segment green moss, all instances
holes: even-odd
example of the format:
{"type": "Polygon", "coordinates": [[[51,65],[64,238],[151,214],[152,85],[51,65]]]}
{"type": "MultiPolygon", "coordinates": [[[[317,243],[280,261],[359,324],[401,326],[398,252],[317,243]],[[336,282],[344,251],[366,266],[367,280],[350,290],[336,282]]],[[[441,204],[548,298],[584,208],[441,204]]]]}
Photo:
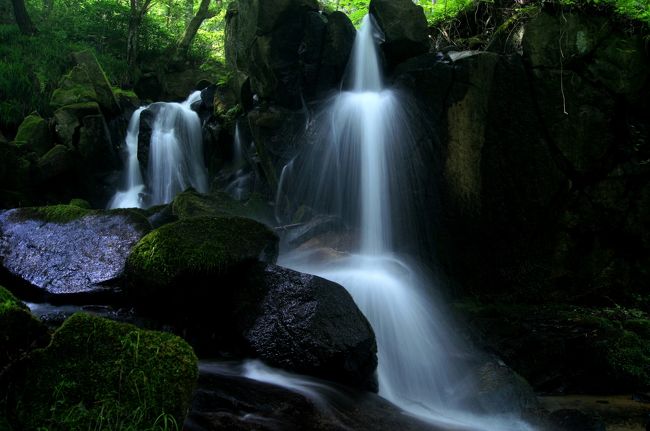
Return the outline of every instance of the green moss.
{"type": "Polygon", "coordinates": [[[54,91],[50,103],[52,107],[61,107],[76,104],[83,102],[96,102],[97,96],[93,88],[87,86],[80,85],[68,88],[59,88],[54,91]]]}
{"type": "Polygon", "coordinates": [[[47,328],[31,314],[27,306],[20,301],[5,288],[0,285],[0,345],[3,347],[0,350],[0,370],[4,370],[16,362],[22,359],[25,355],[36,347],[46,345],[49,340],[47,328]]]}
{"type": "Polygon", "coordinates": [[[24,143],[31,151],[35,151],[39,155],[44,154],[52,145],[48,123],[38,115],[33,114],[26,117],[21,124],[16,134],[15,141],[24,143]]]}
{"type": "Polygon", "coordinates": [[[42,220],[47,222],[60,223],[66,223],[94,213],[93,211],[74,205],[57,205],[38,207],[21,208],[19,217],[23,219],[33,219],[42,220]]]}
{"type": "Polygon", "coordinates": [[[69,202],[69,206],[73,206],[84,209],[91,209],[91,206],[89,202],[83,199],[74,198],[69,202]]]}
{"type": "Polygon", "coordinates": [[[181,339],[171,334],[142,330],[128,324],[120,323],[78,312],[68,319],[57,331],[48,347],[34,352],[26,366],[27,371],[16,395],[16,424],[21,429],[46,429],[50,431],[102,429],[141,430],[179,429],[186,414],[198,374],[197,359],[189,345],[181,339]],[[177,425],[163,428],[163,421],[177,425]]]}
{"type": "Polygon", "coordinates": [[[142,293],[146,291],[172,287],[181,279],[189,276],[195,278],[205,274],[220,275],[235,265],[249,261],[256,261],[263,253],[273,259],[277,256],[278,237],[265,226],[252,220],[239,217],[194,217],[165,225],[151,232],[140,240],[133,249],[127,260],[126,268],[130,286],[142,293]]]}
{"type": "Polygon", "coordinates": [[[202,216],[234,216],[249,217],[258,220],[266,221],[270,218],[269,211],[269,207],[258,195],[254,195],[246,202],[237,201],[225,192],[218,192],[204,195],[190,189],[176,196],[171,205],[173,215],[180,219],[202,216]]]}

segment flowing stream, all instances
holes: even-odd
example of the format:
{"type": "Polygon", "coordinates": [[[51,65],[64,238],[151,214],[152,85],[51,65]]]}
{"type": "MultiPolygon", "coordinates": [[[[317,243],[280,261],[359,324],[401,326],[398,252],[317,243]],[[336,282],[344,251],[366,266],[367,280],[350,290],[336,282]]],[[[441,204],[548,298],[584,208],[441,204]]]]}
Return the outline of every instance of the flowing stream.
{"type": "Polygon", "coordinates": [[[192,104],[201,100],[201,91],[195,91],[183,103],[157,103],[137,109],[131,117],[125,140],[127,152],[124,175],[124,189],[117,192],[109,203],[109,208],[148,207],[170,202],[176,195],[191,186],[202,193],[207,192],[207,174],[204,161],[201,124],[197,113],[191,109],[192,104]],[[151,110],[154,114],[151,126],[151,135],[146,175],[143,175],[138,157],[141,117],[144,110],[151,110]]]}
{"type": "Polygon", "coordinates": [[[292,252],[281,257],[280,264],[304,272],[313,273],[341,284],[349,291],[374,328],[377,337],[379,394],[406,411],[430,422],[457,429],[478,430],[528,430],[532,428],[517,418],[468,413],[465,403],[476,388],[458,359],[470,353],[457,341],[443,315],[426,293],[428,280],[423,280],[414,270],[394,254],[393,210],[407,205],[402,198],[391,193],[409,184],[394,184],[401,176],[393,174],[395,165],[408,149],[406,142],[410,139],[409,127],[399,94],[383,85],[376,44],[380,36],[371,16],[366,16],[356,38],[349,72],[352,79],[351,89],[334,98],[322,116],[324,132],[316,145],[306,149],[316,155],[303,157],[308,161],[312,158],[321,166],[320,173],[309,168],[303,177],[292,178],[291,182],[304,182],[314,205],[329,201],[328,209],[357,225],[360,235],[358,253],[342,259],[326,262],[311,260],[309,251],[292,252]]]}

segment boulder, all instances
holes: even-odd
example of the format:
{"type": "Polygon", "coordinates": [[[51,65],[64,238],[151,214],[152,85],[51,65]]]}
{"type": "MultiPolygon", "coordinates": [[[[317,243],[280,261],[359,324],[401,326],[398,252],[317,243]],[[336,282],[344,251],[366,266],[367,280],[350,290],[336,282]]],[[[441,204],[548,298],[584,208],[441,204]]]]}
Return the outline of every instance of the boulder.
{"type": "Polygon", "coordinates": [[[38,115],[36,114],[31,114],[25,118],[19,127],[14,141],[24,143],[28,149],[34,152],[39,156],[41,156],[47,152],[52,146],[52,137],[50,133],[48,122],[38,115]]]}
{"type": "Polygon", "coordinates": [[[5,208],[23,205],[28,205],[33,201],[32,180],[33,167],[36,163],[29,151],[23,146],[16,145],[13,143],[4,143],[0,142],[0,207],[5,208]]]}
{"type": "Polygon", "coordinates": [[[109,211],[91,211],[76,206],[59,205],[55,206],[14,209],[0,214],[0,254],[4,271],[23,282],[24,294],[53,299],[61,297],[110,294],[115,293],[107,286],[115,282],[123,273],[128,253],[140,238],[150,230],[147,220],[133,212],[123,210],[109,211]]]}
{"type": "Polygon", "coordinates": [[[409,0],[371,0],[369,7],[369,12],[375,19],[384,36],[382,46],[390,65],[396,65],[409,58],[428,52],[430,48],[430,42],[428,32],[428,24],[422,7],[409,0]]]}
{"type": "MultiPolygon", "coordinates": [[[[0,352],[0,377],[4,374],[10,366],[23,359],[30,352],[37,348],[46,346],[50,342],[50,337],[46,326],[32,315],[26,305],[13,296],[8,290],[0,285],[0,342],[3,347],[0,352]]],[[[4,389],[0,388],[0,396],[4,389]]]]}
{"type": "Polygon", "coordinates": [[[107,114],[115,114],[119,113],[119,105],[115,97],[111,86],[103,70],[92,52],[88,50],[73,54],[77,65],[70,73],[63,78],[58,89],[54,91],[50,104],[56,107],[62,107],[67,105],[85,102],[97,102],[102,109],[107,114]]]}
{"type": "MultiPolygon", "coordinates": [[[[263,99],[271,99],[283,106],[291,108],[300,108],[305,98],[309,99],[317,95],[316,90],[322,90],[317,81],[320,76],[319,70],[323,51],[323,45],[327,31],[327,19],[318,12],[318,3],[314,0],[283,0],[274,2],[254,1],[237,1],[230,4],[226,20],[226,57],[231,69],[237,71],[237,94],[242,94],[242,84],[249,80],[252,93],[263,99]]],[[[332,77],[333,82],[338,82],[337,77],[332,77]]]]}
{"type": "Polygon", "coordinates": [[[82,168],[82,170],[90,175],[98,176],[105,175],[114,170],[120,169],[121,165],[120,159],[112,142],[104,116],[100,115],[86,115],[81,122],[82,124],[79,130],[79,139],[77,147],[82,168]]]}
{"type": "Polygon", "coordinates": [[[151,304],[161,307],[158,311],[176,309],[182,306],[194,306],[193,302],[221,296],[228,284],[223,281],[233,272],[245,272],[247,267],[259,260],[274,262],[278,254],[278,237],[265,226],[250,219],[239,217],[194,217],[164,225],[143,237],[135,246],[131,252],[126,263],[128,293],[141,307],[147,307],[151,304]]]}
{"type": "Polygon", "coordinates": [[[241,431],[308,430],[334,431],[343,429],[385,431],[443,431],[441,427],[418,420],[377,395],[367,392],[362,393],[315,379],[290,374],[267,367],[257,362],[250,362],[243,364],[201,364],[198,387],[193,400],[191,410],[183,427],[186,431],[219,431],[224,429],[241,431]],[[328,401],[335,398],[335,405],[323,406],[323,393],[328,401]],[[242,415],[242,410],[249,414],[242,415]]]}
{"type": "Polygon", "coordinates": [[[171,203],[172,214],[179,219],[183,219],[201,216],[238,216],[251,218],[265,224],[270,224],[273,220],[271,209],[266,203],[253,196],[247,201],[239,201],[234,199],[225,192],[217,192],[204,195],[197,192],[192,189],[186,191],[177,195],[171,203]]]}
{"type": "Polygon", "coordinates": [[[342,286],[313,275],[305,274],[273,265],[260,266],[248,272],[242,287],[233,292],[235,321],[252,353],[269,364],[303,374],[309,374],[373,391],[377,390],[375,371],[377,364],[377,350],[373,329],[354,302],[351,296],[342,286]]]}
{"type": "Polygon", "coordinates": [[[64,106],[56,110],[54,114],[55,124],[55,130],[60,142],[65,145],[71,148],[77,147],[78,139],[78,133],[79,129],[82,125],[82,119],[88,115],[101,115],[100,106],[95,102],[83,102],[64,106]]]}
{"type": "Polygon", "coordinates": [[[64,175],[74,169],[74,163],[75,161],[74,154],[67,146],[61,145],[56,145],[39,159],[38,162],[39,179],[43,182],[49,181],[57,177],[64,175]]]}
{"type": "Polygon", "coordinates": [[[348,16],[341,12],[337,11],[327,15],[327,23],[324,36],[322,54],[319,67],[318,88],[321,93],[336,88],[340,83],[341,78],[344,74],[352,51],[356,34],[356,30],[348,16]]]}
{"type": "Polygon", "coordinates": [[[79,429],[96,429],[115,424],[124,429],[150,429],[155,425],[174,423],[181,424],[186,414],[197,379],[197,359],[189,345],[180,338],[170,334],[143,330],[131,325],[119,323],[82,313],[71,316],[55,333],[48,348],[36,351],[24,365],[25,373],[16,383],[14,425],[20,429],[46,428],[53,431],[79,429]]]}

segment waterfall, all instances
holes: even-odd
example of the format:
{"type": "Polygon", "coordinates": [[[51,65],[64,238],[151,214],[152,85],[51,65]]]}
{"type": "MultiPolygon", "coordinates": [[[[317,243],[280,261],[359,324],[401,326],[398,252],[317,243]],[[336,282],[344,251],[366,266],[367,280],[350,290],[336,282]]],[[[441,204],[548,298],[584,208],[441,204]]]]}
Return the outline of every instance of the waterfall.
{"type": "Polygon", "coordinates": [[[109,208],[146,207],[168,203],[179,193],[191,186],[200,192],[207,192],[207,175],[204,163],[201,123],[196,112],[191,109],[191,105],[201,100],[201,91],[195,91],[183,103],[156,103],[136,110],[130,120],[126,138],[127,159],[125,173],[125,189],[116,193],[109,203],[109,208]],[[155,115],[151,127],[151,138],[149,144],[148,166],[145,181],[138,158],[140,121],[143,111],[151,108],[155,115]]]}
{"type": "Polygon", "coordinates": [[[295,202],[304,202],[317,210],[337,214],[359,230],[360,241],[357,254],[330,262],[314,261],[311,254],[303,250],[281,256],[280,263],[300,271],[313,273],[341,284],[348,290],[373,327],[377,338],[379,394],[408,412],[434,423],[466,430],[531,430],[530,426],[517,419],[468,413],[465,403],[475,389],[459,359],[468,356],[467,349],[455,337],[441,311],[427,294],[431,281],[424,279],[413,266],[396,256],[395,241],[409,241],[392,232],[398,228],[393,217],[400,212],[408,212],[408,194],[411,186],[406,178],[402,161],[410,156],[413,142],[408,114],[399,94],[383,85],[376,43],[380,36],[371,16],[366,16],[356,37],[350,66],[351,90],[341,92],[330,102],[316,121],[319,125],[314,133],[317,139],[300,154],[292,171],[298,171],[290,182],[284,177],[278,193],[292,194],[285,183],[295,184],[292,197],[295,202]],[[300,162],[301,170],[295,169],[300,162]]]}

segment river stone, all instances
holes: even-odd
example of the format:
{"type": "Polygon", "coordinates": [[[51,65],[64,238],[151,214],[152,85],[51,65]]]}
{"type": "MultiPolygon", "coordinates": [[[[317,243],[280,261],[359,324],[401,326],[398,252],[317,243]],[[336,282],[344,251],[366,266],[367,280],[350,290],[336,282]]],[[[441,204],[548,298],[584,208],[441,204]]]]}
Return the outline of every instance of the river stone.
{"type": "Polygon", "coordinates": [[[377,350],[374,333],[369,323],[354,302],[350,294],[340,285],[313,275],[301,273],[274,265],[260,266],[249,272],[242,286],[234,292],[235,321],[252,353],[269,364],[303,374],[309,374],[373,391],[377,390],[375,371],[377,364],[377,350]]]}
{"type": "MultiPolygon", "coordinates": [[[[52,341],[46,348],[35,351],[23,365],[25,372],[16,381],[16,388],[8,407],[16,428],[28,430],[45,429],[57,431],[98,429],[108,423],[128,425],[128,429],[138,430],[151,429],[152,424],[168,423],[172,420],[180,424],[187,412],[197,377],[197,359],[190,346],[182,339],[171,334],[140,329],[132,325],[115,322],[83,313],[77,313],[68,319],[54,334],[52,341]]],[[[114,429],[126,429],[119,425],[114,429]]]]}
{"type": "Polygon", "coordinates": [[[14,209],[0,214],[0,254],[3,269],[33,287],[30,291],[40,296],[48,296],[101,293],[107,290],[102,285],[114,281],[122,275],[128,253],[136,243],[150,228],[146,219],[128,211],[93,211],[66,205],[14,209]]]}
{"type": "Polygon", "coordinates": [[[245,272],[247,266],[260,260],[271,262],[275,262],[278,254],[278,237],[264,225],[253,220],[241,217],[208,217],[204,216],[185,219],[159,227],[142,238],[133,249],[126,262],[127,284],[130,296],[143,308],[156,304],[153,311],[178,310],[183,305],[196,309],[198,302],[220,296],[226,283],[225,279],[233,273],[245,272]]]}
{"type": "MultiPolygon", "coordinates": [[[[253,431],[271,431],[280,430],[293,431],[312,430],[329,431],[352,430],[395,431],[442,431],[447,428],[427,423],[407,414],[397,407],[375,394],[351,390],[325,382],[300,376],[279,375],[280,383],[285,378],[308,382],[316,386],[308,386],[309,393],[303,390],[292,390],[286,387],[244,377],[237,365],[202,363],[199,367],[199,379],[189,415],[182,428],[187,431],[218,431],[222,430],[253,431]],[[335,398],[335,404],[328,408],[315,396],[323,396],[335,398]],[[248,414],[242,416],[242,410],[248,414]]],[[[284,380],[292,383],[296,380],[284,380]]]]}
{"type": "Polygon", "coordinates": [[[371,0],[369,7],[369,11],[376,20],[384,35],[385,40],[382,47],[391,65],[398,64],[409,58],[428,52],[430,45],[427,20],[422,7],[414,4],[412,0],[371,0]]]}

